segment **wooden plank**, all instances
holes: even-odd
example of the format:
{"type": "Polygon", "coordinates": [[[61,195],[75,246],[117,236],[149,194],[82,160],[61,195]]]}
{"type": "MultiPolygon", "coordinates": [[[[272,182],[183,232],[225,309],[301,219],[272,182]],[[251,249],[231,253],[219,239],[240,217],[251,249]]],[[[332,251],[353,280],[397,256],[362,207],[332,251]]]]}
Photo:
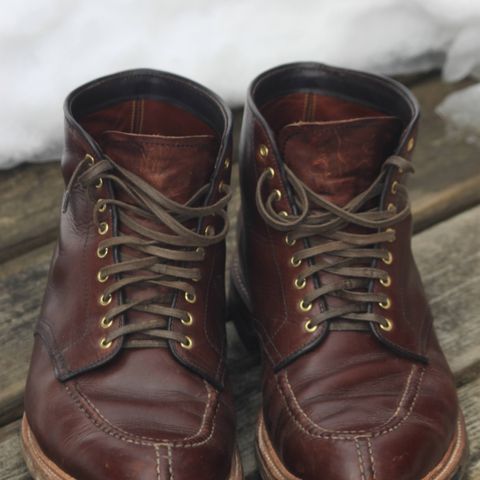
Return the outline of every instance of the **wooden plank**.
{"type": "Polygon", "coordinates": [[[434,77],[430,77],[412,86],[412,91],[417,97],[422,108],[418,141],[414,156],[414,162],[416,173],[411,177],[410,190],[415,223],[414,227],[417,232],[466,209],[480,202],[480,182],[479,147],[460,133],[453,134],[443,120],[435,112],[435,108],[447,94],[471,84],[469,80],[454,84],[443,83],[434,77]]]}
{"type": "Polygon", "coordinates": [[[33,165],[24,165],[8,171],[0,171],[0,228],[2,232],[0,243],[0,261],[5,260],[51,241],[56,237],[57,227],[61,196],[63,191],[63,183],[57,162],[49,162],[45,164],[33,165]]]}
{"type": "MultiPolygon", "coordinates": [[[[454,85],[443,83],[438,75],[426,75],[403,79],[412,89],[419,99],[423,109],[420,134],[415,159],[417,173],[412,180],[412,196],[416,230],[420,231],[433,224],[480,202],[480,174],[478,164],[479,148],[472,144],[468,144],[463,135],[455,136],[447,135],[446,125],[434,112],[435,106],[450,92],[465,86],[470,81],[460,82],[454,85]]],[[[54,240],[56,233],[60,200],[63,188],[63,184],[58,163],[51,162],[43,165],[24,165],[9,171],[0,172],[0,226],[2,233],[0,240],[0,261],[54,240]]],[[[235,145],[238,145],[238,134],[242,114],[241,110],[235,110],[235,145]]],[[[239,199],[230,209],[234,212],[239,199]]]]}
{"type": "MultiPolygon", "coordinates": [[[[480,214],[480,206],[422,233],[414,238],[414,248],[432,305],[439,335],[460,384],[477,375],[480,368],[480,353],[477,346],[480,342],[480,322],[477,315],[480,311],[479,280],[480,274],[478,234],[480,214]]],[[[52,245],[48,245],[3,265],[0,275],[0,368],[0,424],[4,424],[18,417],[22,407],[21,403],[24,379],[26,374],[32,341],[33,326],[43,294],[52,245]]]]}
{"type": "Polygon", "coordinates": [[[37,317],[40,304],[45,287],[50,257],[54,246],[50,244],[14,260],[3,264],[0,276],[0,347],[0,426],[19,417],[22,411],[23,391],[33,337],[33,327],[37,317]]]}
{"type": "Polygon", "coordinates": [[[0,429],[0,480],[26,480],[31,478],[28,473],[21,454],[20,440],[19,435],[20,422],[16,421],[7,426],[0,429]]]}

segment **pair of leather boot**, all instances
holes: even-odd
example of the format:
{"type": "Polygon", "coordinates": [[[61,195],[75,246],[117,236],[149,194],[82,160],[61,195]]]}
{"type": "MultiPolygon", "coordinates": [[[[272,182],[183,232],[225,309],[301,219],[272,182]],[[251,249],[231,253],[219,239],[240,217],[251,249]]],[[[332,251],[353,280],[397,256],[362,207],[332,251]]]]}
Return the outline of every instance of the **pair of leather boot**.
{"type": "MultiPolygon", "coordinates": [[[[267,480],[448,480],[462,478],[467,456],[466,435],[452,376],[433,331],[431,315],[411,252],[411,219],[404,179],[410,171],[419,111],[415,98],[397,82],[382,77],[310,63],[286,65],[264,73],[253,82],[248,92],[240,146],[240,169],[242,198],[237,249],[232,267],[231,311],[239,332],[250,349],[261,349],[263,366],[263,403],[259,417],[256,443],[260,473],[267,480]]],[[[235,410],[226,371],[225,237],[228,230],[227,205],[231,197],[232,115],[221,99],[200,85],[169,73],[137,69],[93,81],[70,94],[65,103],[65,147],[61,162],[66,188],[62,206],[59,238],[37,327],[26,393],[22,437],[27,466],[35,479],[236,480],[244,478],[235,441],[235,410]]]]}

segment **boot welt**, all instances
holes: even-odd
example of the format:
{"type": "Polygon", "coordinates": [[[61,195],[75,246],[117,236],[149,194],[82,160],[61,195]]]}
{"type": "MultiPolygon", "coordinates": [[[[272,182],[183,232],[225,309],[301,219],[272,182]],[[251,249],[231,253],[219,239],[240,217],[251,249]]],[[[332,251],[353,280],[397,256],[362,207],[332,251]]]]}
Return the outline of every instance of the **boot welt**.
{"type": "MultiPolygon", "coordinates": [[[[28,469],[31,475],[34,480],[74,480],[76,479],[62,470],[44,454],[39,446],[29,425],[25,414],[22,420],[21,435],[23,455],[28,469]]],[[[239,453],[236,448],[233,459],[231,469],[228,480],[244,480],[239,453]]]]}
{"type": "MultiPolygon", "coordinates": [[[[457,425],[457,429],[454,437],[446,453],[440,462],[425,476],[420,480],[459,480],[463,479],[466,473],[468,461],[468,446],[465,425],[463,416],[460,413],[457,425]]],[[[280,460],[273,447],[270,440],[264,424],[263,415],[261,415],[259,419],[257,430],[256,446],[257,460],[261,476],[263,480],[303,480],[289,472],[280,460]]]]}

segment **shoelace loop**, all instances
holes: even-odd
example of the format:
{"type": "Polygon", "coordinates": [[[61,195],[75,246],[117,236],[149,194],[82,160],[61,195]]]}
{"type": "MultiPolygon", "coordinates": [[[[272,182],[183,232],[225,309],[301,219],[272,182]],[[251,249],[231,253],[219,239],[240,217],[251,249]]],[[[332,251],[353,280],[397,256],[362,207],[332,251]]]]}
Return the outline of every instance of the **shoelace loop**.
{"type": "Polygon", "coordinates": [[[264,199],[267,181],[273,177],[267,168],[259,177],[256,189],[256,202],[258,210],[263,219],[270,227],[286,233],[285,241],[290,247],[303,242],[303,247],[294,252],[290,260],[291,266],[299,268],[306,262],[306,267],[301,269],[294,284],[297,289],[304,289],[307,279],[321,272],[327,272],[334,275],[335,280],[315,287],[305,295],[299,305],[300,311],[309,312],[315,301],[330,296],[342,299],[339,305],[321,309],[321,313],[309,316],[304,325],[307,332],[313,332],[324,322],[343,319],[355,322],[377,322],[385,331],[392,328],[392,320],[371,311],[371,305],[376,304],[385,309],[390,308],[390,298],[384,293],[371,291],[370,284],[373,279],[379,281],[385,286],[392,284],[387,272],[371,262],[382,260],[386,265],[392,262],[391,252],[379,245],[395,241],[395,231],[392,227],[407,217],[411,211],[405,187],[397,182],[395,186],[395,193],[404,205],[400,212],[393,208],[381,210],[377,207],[369,208],[370,204],[379,204],[387,174],[387,167],[392,166],[406,173],[414,172],[411,162],[399,156],[391,156],[386,160],[380,173],[367,189],[341,207],[327,200],[310,189],[284,164],[286,182],[291,188],[294,204],[293,213],[277,212],[274,206],[279,194],[274,190],[264,199]],[[345,230],[353,228],[376,230],[370,233],[355,233],[345,230]]]}
{"type": "Polygon", "coordinates": [[[128,233],[118,233],[99,242],[97,252],[98,258],[105,258],[111,248],[122,248],[119,261],[102,267],[97,274],[97,280],[106,285],[99,299],[100,304],[106,307],[111,303],[114,294],[127,288],[144,287],[154,287],[157,293],[147,298],[131,300],[123,297],[123,302],[107,310],[100,320],[100,324],[107,334],[100,341],[101,348],[109,348],[117,338],[126,337],[124,346],[128,348],[147,348],[163,346],[167,340],[177,341],[185,348],[191,348],[193,341],[186,335],[168,329],[168,318],[177,319],[187,326],[193,324],[193,317],[189,312],[172,306],[172,294],[183,293],[186,303],[195,303],[197,299],[194,284],[202,278],[200,269],[189,264],[204,261],[206,248],[223,241],[228,231],[228,220],[226,208],[232,194],[229,185],[222,184],[222,191],[225,195],[213,204],[204,205],[211,184],[203,185],[184,205],[171,200],[135,174],[120,166],[107,156],[96,163],[90,155],[86,155],[73,172],[65,192],[63,210],[67,210],[73,187],[78,184],[91,195],[94,186],[101,188],[107,179],[120,195],[114,196],[129,199],[127,201],[111,198],[98,199],[93,208],[93,221],[100,235],[106,234],[109,228],[108,224],[102,217],[109,207],[115,207],[120,229],[128,229],[128,233]],[[133,311],[150,314],[153,320],[130,322],[112,329],[115,318],[133,311]],[[217,234],[210,225],[201,232],[196,229],[200,220],[219,218],[222,222],[222,229],[217,234]],[[153,225],[164,227],[155,229],[153,225]]]}

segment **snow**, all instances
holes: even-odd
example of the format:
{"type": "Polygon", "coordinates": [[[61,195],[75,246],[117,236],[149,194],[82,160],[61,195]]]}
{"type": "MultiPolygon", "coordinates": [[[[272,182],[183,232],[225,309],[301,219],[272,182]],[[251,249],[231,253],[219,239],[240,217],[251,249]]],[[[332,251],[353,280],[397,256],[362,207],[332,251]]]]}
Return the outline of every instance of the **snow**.
{"type": "MultiPolygon", "coordinates": [[[[129,68],[148,67],[171,71],[194,79],[213,89],[235,107],[242,103],[248,83],[263,70],[284,62],[311,60],[390,74],[409,73],[442,67],[445,80],[456,81],[472,74],[480,76],[480,0],[305,0],[174,0],[18,0],[4,3],[0,20],[1,99],[0,120],[0,167],[9,167],[26,159],[40,161],[59,153],[62,136],[62,102],[71,89],[98,76],[129,68]]],[[[460,128],[467,127],[480,135],[480,84],[451,95],[439,108],[439,112],[460,128]]]]}

